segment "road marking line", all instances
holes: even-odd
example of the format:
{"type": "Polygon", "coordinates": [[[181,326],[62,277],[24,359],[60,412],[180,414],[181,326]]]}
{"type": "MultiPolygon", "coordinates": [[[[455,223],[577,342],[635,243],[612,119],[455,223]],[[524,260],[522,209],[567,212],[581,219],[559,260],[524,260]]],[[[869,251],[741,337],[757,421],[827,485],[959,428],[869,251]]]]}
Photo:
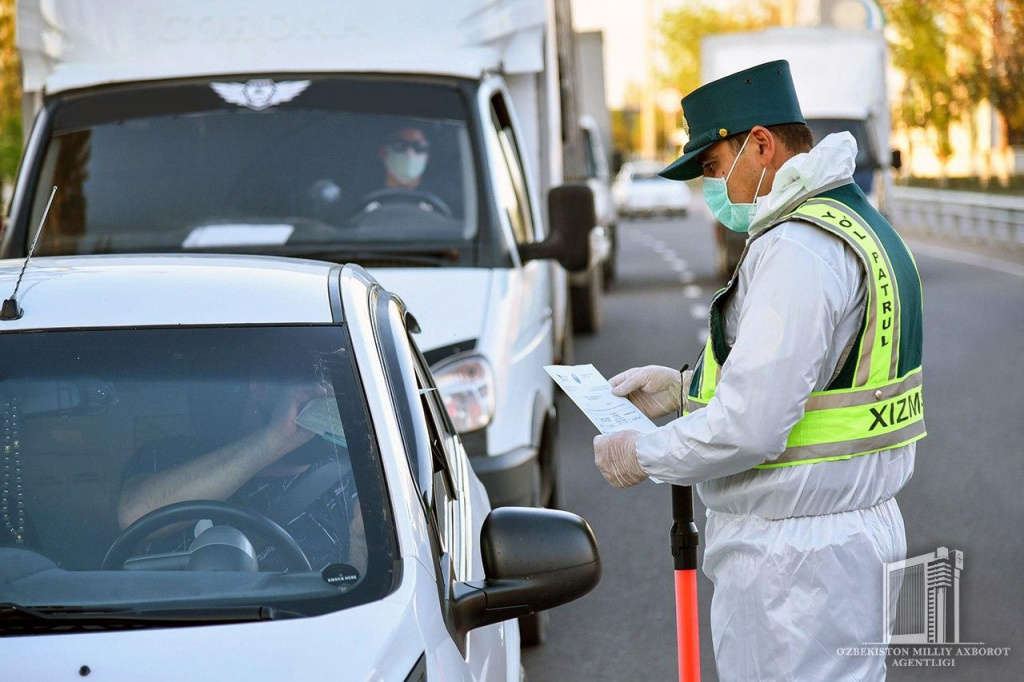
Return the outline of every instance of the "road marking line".
{"type": "Polygon", "coordinates": [[[709,310],[707,306],[698,303],[691,306],[690,311],[691,316],[695,319],[702,320],[707,319],[709,314],[709,310]]]}
{"type": "Polygon", "coordinates": [[[689,284],[683,288],[683,292],[684,296],[689,299],[695,299],[701,297],[703,293],[702,287],[698,285],[689,284]]]}
{"type": "Polygon", "coordinates": [[[983,268],[1019,277],[1024,278],[1024,266],[1011,262],[983,255],[960,251],[945,247],[920,242],[913,240],[907,240],[908,244],[913,252],[935,258],[983,268]]]}
{"type": "Polygon", "coordinates": [[[697,332],[697,338],[701,346],[706,343],[709,335],[709,331],[707,328],[703,328],[697,332]]]}

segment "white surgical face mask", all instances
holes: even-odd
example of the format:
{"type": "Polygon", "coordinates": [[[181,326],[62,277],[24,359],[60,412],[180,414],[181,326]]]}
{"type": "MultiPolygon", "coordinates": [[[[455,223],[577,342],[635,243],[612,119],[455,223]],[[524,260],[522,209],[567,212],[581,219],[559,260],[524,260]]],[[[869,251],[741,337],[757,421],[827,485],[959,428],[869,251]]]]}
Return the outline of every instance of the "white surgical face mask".
{"type": "Polygon", "coordinates": [[[423,175],[428,159],[428,153],[399,151],[392,149],[388,149],[386,155],[386,165],[390,172],[402,182],[409,183],[416,181],[423,175]]]}
{"type": "Polygon", "coordinates": [[[727,228],[738,233],[745,233],[749,231],[751,222],[756,211],[756,202],[767,168],[763,168],[756,190],[753,203],[734,203],[729,199],[727,183],[750,137],[749,132],[725,178],[703,178],[703,196],[713,216],[727,228]]]}

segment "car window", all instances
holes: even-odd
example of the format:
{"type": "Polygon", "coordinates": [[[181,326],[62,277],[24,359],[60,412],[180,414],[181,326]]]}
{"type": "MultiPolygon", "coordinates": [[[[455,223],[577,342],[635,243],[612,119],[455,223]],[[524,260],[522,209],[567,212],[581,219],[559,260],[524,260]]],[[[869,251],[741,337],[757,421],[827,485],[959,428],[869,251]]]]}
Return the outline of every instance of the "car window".
{"type": "Polygon", "coordinates": [[[492,126],[486,127],[490,154],[494,161],[493,174],[500,205],[512,227],[517,243],[531,243],[537,240],[525,175],[518,146],[507,109],[501,95],[495,95],[491,101],[490,113],[492,126]]]}
{"type": "Polygon", "coordinates": [[[302,327],[185,328],[43,332],[0,335],[0,416],[5,424],[0,466],[25,493],[1,498],[0,563],[6,569],[0,600],[30,606],[109,606],[146,604],[163,607],[207,609],[225,604],[285,607],[299,613],[318,613],[381,597],[391,588],[395,554],[394,533],[381,466],[345,327],[302,327]],[[197,507],[192,517],[145,525],[183,503],[197,507]],[[118,555],[109,551],[126,529],[149,527],[118,555]],[[289,535],[310,565],[304,568],[273,527],[289,535]],[[206,500],[229,507],[255,522],[222,517],[206,500]],[[226,543],[240,547],[241,554],[203,548],[226,543]],[[35,575],[32,580],[17,580],[20,571],[35,575]]]}

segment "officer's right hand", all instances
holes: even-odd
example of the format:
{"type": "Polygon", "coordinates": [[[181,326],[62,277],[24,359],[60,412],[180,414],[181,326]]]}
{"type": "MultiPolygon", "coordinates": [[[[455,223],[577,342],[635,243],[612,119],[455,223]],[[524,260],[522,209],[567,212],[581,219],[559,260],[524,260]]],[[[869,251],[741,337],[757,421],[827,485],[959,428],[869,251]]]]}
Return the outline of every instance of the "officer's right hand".
{"type": "Polygon", "coordinates": [[[643,367],[630,369],[613,377],[609,381],[614,395],[627,398],[648,417],[653,419],[679,411],[682,377],[678,370],[662,366],[650,365],[643,367]]]}

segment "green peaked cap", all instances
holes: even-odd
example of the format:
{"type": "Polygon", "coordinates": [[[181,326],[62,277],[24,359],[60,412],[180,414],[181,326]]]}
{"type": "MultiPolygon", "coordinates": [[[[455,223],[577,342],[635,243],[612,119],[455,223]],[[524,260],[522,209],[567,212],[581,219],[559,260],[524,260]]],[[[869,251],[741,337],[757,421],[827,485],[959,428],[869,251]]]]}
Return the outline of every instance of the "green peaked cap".
{"type": "Polygon", "coordinates": [[[682,99],[683,114],[689,128],[690,139],[684,147],[684,155],[658,173],[663,177],[674,180],[690,180],[703,174],[697,157],[717,141],[746,132],[758,125],[767,126],[791,123],[805,123],[792,79],[789,63],[784,60],[777,60],[749,68],[703,85],[682,99]]]}

